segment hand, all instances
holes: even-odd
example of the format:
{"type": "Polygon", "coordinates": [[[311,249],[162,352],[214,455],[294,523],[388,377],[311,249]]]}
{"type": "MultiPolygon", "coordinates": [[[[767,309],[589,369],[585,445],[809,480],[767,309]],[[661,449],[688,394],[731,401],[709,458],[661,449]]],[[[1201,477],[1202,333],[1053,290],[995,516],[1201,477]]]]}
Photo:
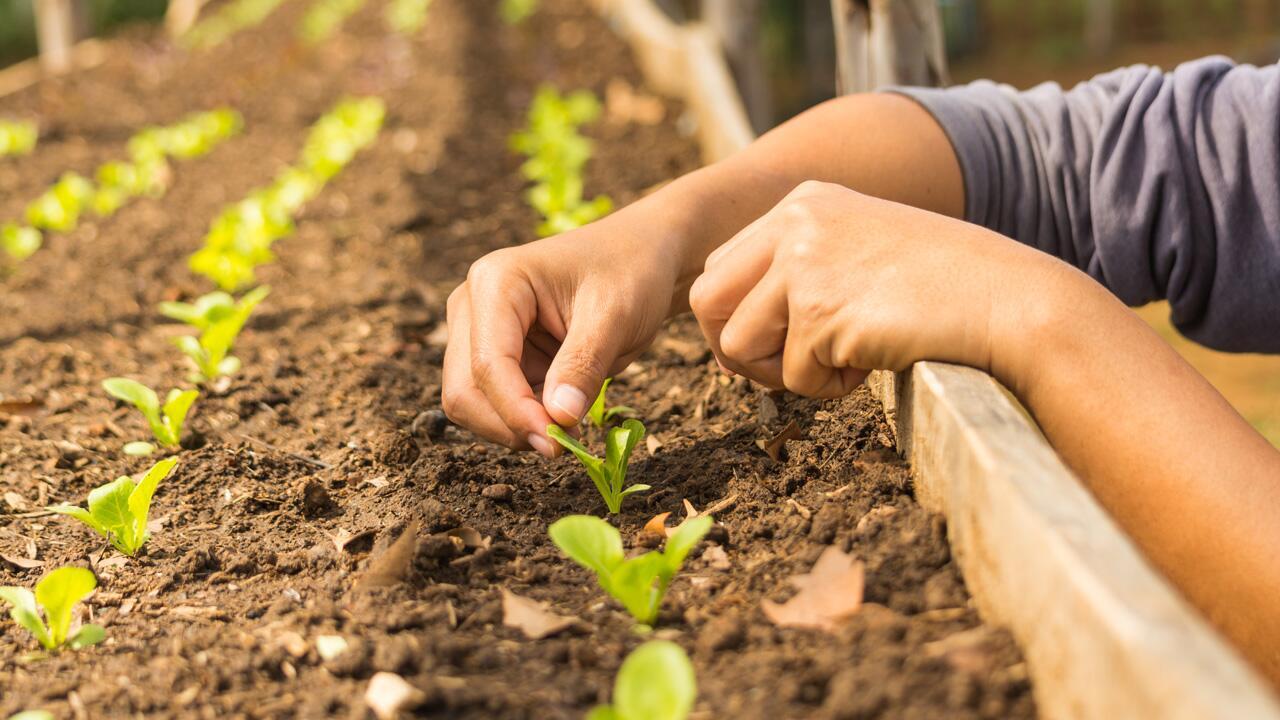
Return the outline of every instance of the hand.
{"type": "Polygon", "coordinates": [[[689,301],[721,366],[769,386],[813,397],[838,397],[852,392],[872,369],[903,370],[917,360],[958,362],[990,371],[1017,350],[1018,343],[1003,343],[1014,316],[1036,290],[1027,284],[1057,270],[1056,261],[982,228],[936,214],[857,193],[839,185],[805,181],[767,213],[709,256],[703,273],[693,284],[689,301]]]}
{"type": "Polygon", "coordinates": [[[447,308],[448,340],[443,369],[442,406],[449,418],[486,438],[514,448],[532,448],[551,458],[560,448],[548,439],[544,429],[552,422],[572,428],[579,422],[607,376],[619,372],[650,344],[672,305],[679,273],[674,253],[664,246],[659,232],[650,227],[651,235],[634,232],[620,213],[583,228],[529,244],[492,252],[472,265],[467,280],[450,295],[447,308]]]}

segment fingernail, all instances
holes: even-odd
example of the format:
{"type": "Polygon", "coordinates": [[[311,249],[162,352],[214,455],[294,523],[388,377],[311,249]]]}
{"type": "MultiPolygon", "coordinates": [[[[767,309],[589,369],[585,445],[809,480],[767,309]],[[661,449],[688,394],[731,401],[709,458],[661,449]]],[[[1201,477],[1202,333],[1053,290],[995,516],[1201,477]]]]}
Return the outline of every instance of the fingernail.
{"type": "Polygon", "coordinates": [[[529,443],[535,451],[548,458],[554,458],[554,450],[549,440],[542,436],[537,434],[530,434],[527,439],[529,443]]]}
{"type": "Polygon", "coordinates": [[[584,393],[575,387],[563,384],[556,387],[550,398],[550,405],[571,417],[576,421],[581,419],[587,408],[587,399],[584,393]]]}

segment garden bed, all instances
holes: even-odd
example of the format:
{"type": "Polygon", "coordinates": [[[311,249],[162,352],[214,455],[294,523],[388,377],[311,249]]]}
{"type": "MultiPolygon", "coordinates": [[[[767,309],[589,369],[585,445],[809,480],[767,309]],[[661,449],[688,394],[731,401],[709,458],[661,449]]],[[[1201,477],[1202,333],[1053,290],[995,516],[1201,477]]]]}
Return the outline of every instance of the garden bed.
{"type": "MultiPolygon", "coordinates": [[[[519,161],[505,145],[540,81],[604,93],[611,80],[643,85],[627,52],[582,1],[550,0],[522,28],[508,28],[471,0],[435,0],[426,28],[411,41],[388,34],[373,2],[317,54],[294,41],[300,3],[287,3],[263,25],[205,54],[164,50],[145,36],[111,45],[104,65],[0,99],[0,114],[36,114],[53,132],[32,157],[0,163],[0,217],[12,217],[65,169],[85,171],[116,155],[131,131],[218,104],[233,105],[245,115],[245,132],[203,158],[175,164],[172,190],[52,240],[4,282],[0,305],[0,438],[0,554],[48,563],[28,571],[0,559],[0,583],[30,586],[44,570],[64,564],[92,565],[101,586],[88,603],[109,639],[93,649],[29,663],[20,659],[33,646],[9,624],[0,638],[0,715],[36,706],[86,717],[363,717],[367,681],[375,671],[397,672],[422,692],[416,715],[446,717],[577,717],[606,697],[625,653],[642,641],[623,612],[548,542],[545,528],[562,515],[603,510],[580,465],[503,451],[437,422],[443,300],[472,261],[489,250],[534,239],[535,213],[523,204],[519,161]],[[388,100],[388,120],[380,139],[315,199],[262,277],[273,291],[236,348],[246,367],[223,392],[200,398],[179,471],[159,489],[154,515],[165,520],[141,557],[123,564],[81,525],[39,511],[149,463],[124,459],[119,446],[143,434],[140,419],[101,392],[101,379],[122,374],[167,389],[187,372],[155,303],[206,292],[184,266],[218,209],[268,180],[296,155],[304,130],[340,96],[373,93],[388,100]],[[502,588],[583,621],[555,636],[534,641],[503,624],[502,588]],[[361,588],[362,572],[415,520],[421,532],[410,572],[391,587],[361,588]],[[343,636],[349,650],[323,661],[314,643],[321,634],[343,636]],[[461,527],[483,539],[459,548],[444,535],[461,527]]],[[[770,396],[718,374],[692,323],[677,320],[652,350],[613,384],[611,400],[635,407],[658,444],[638,451],[631,475],[656,489],[630,500],[618,522],[629,549],[644,544],[640,529],[654,514],[715,507],[720,524],[671,589],[657,632],[687,648],[698,672],[700,717],[1024,717],[1036,714],[1026,669],[1009,635],[981,623],[948,552],[944,522],[918,506],[879,405],[866,390],[836,403],[770,396]],[[790,597],[789,578],[807,571],[832,543],[867,563],[866,606],[836,633],[775,628],[761,613],[761,600],[790,597]],[[793,420],[801,433],[775,461],[758,446],[793,420]]],[[[586,188],[625,202],[698,164],[698,148],[676,130],[681,108],[667,103],[662,121],[650,125],[609,114],[585,130],[597,140],[586,188]]]]}

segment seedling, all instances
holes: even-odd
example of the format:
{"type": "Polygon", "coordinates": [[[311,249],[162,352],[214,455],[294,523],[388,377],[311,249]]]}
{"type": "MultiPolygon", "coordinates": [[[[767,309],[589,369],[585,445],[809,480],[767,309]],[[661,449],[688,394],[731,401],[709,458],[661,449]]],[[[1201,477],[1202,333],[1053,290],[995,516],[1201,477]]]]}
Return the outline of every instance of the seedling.
{"type": "Polygon", "coordinates": [[[671,582],[680,569],[687,555],[712,527],[712,517],[704,515],[685,521],[668,537],[664,551],[651,551],[631,559],[625,559],[620,532],[604,520],[592,516],[574,515],[560,519],[550,526],[549,533],[556,546],[578,564],[595,572],[601,588],[621,603],[628,612],[641,624],[652,626],[656,620],[662,600],[671,582]]]}
{"type": "Polygon", "coordinates": [[[300,30],[300,35],[304,42],[314,45],[326,40],[334,34],[347,18],[363,6],[365,0],[316,0],[304,16],[300,30]]]}
{"type": "Polygon", "coordinates": [[[12,155],[16,156],[29,154],[34,148],[38,139],[38,131],[35,123],[27,121],[6,121],[0,120],[0,156],[12,155]]]}
{"type": "Polygon", "coordinates": [[[512,25],[516,25],[520,23],[535,12],[538,4],[537,0],[502,0],[499,10],[500,15],[505,23],[512,25]]]}
{"type": "Polygon", "coordinates": [[[170,458],[156,463],[146,472],[141,481],[135,483],[131,477],[123,476],[91,491],[88,497],[88,509],[66,504],[51,506],[45,509],[61,514],[67,515],[79,520],[104,537],[118,550],[126,555],[134,556],[150,537],[147,525],[152,499],[159,483],[170,475],[177,463],[177,458],[170,458]]]}
{"type": "Polygon", "coordinates": [[[56,569],[47,574],[36,584],[34,593],[25,588],[12,586],[0,587],[0,598],[11,605],[10,616],[21,626],[30,632],[45,650],[58,650],[65,646],[76,650],[100,642],[106,637],[102,626],[90,624],[81,625],[75,632],[71,632],[73,608],[96,587],[96,579],[92,572],[83,568],[68,566],[56,569]],[[44,611],[45,620],[41,621],[40,608],[44,611]]]}
{"type": "Polygon", "coordinates": [[[635,410],[627,406],[614,406],[606,409],[606,391],[614,378],[606,378],[601,387],[599,394],[589,409],[586,416],[591,423],[598,428],[604,429],[616,417],[626,417],[635,414],[635,410]]]}
{"type": "Polygon", "coordinates": [[[616,677],[612,704],[597,707],[587,716],[587,720],[686,720],[693,707],[697,693],[696,679],[693,665],[681,647],[669,641],[653,640],[643,644],[626,657],[616,677]]]}
{"type": "Polygon", "coordinates": [[[384,16],[387,24],[393,31],[405,35],[415,33],[422,28],[426,21],[427,13],[431,0],[392,0],[387,6],[384,16]]]}
{"type": "Polygon", "coordinates": [[[94,192],[93,184],[81,175],[69,171],[44,193],[28,205],[25,211],[27,222],[37,229],[65,232],[74,229],[83,210],[91,202],[94,192]]]}
{"type": "Polygon", "coordinates": [[[18,261],[24,260],[41,247],[42,243],[42,236],[39,231],[31,227],[22,226],[12,223],[7,223],[0,227],[0,246],[9,256],[18,261]]]}
{"type": "Polygon", "coordinates": [[[218,45],[240,30],[259,24],[281,4],[284,0],[233,0],[219,7],[218,11],[194,26],[180,38],[180,42],[188,48],[207,49],[218,45]]]}
{"type": "Polygon", "coordinates": [[[193,382],[203,382],[237,372],[241,366],[239,359],[229,354],[238,335],[256,307],[269,294],[269,288],[264,286],[247,293],[238,302],[225,292],[215,292],[201,297],[193,304],[172,302],[162,303],[159,309],[163,315],[186,322],[200,331],[199,337],[185,336],[174,338],[173,342],[196,366],[196,375],[191,378],[193,382]]]}
{"type": "MultiPolygon", "coordinates": [[[[163,405],[153,390],[133,380],[117,377],[103,381],[103,387],[110,395],[133,405],[144,415],[156,440],[162,445],[169,447],[179,447],[183,424],[190,408],[200,393],[195,390],[182,391],[176,388],[170,391],[163,405]]],[[[129,443],[125,449],[127,454],[150,455],[156,449],[149,443],[129,443]]]]}
{"type": "Polygon", "coordinates": [[[604,459],[595,456],[581,443],[567,434],[562,428],[554,424],[548,425],[547,432],[549,436],[571,452],[581,461],[605,502],[610,514],[617,514],[626,496],[648,490],[652,486],[641,484],[625,487],[630,455],[645,433],[644,425],[633,419],[628,419],[621,426],[610,429],[605,437],[606,455],[604,459]]]}

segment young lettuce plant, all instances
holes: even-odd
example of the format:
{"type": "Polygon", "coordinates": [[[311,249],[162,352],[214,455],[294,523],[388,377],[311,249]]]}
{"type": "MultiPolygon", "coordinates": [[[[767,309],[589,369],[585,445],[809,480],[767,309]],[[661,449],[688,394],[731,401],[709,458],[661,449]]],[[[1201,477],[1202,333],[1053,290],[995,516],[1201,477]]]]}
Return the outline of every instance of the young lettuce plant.
{"type": "Polygon", "coordinates": [[[612,704],[597,707],[588,714],[587,720],[686,720],[693,707],[697,693],[696,677],[692,663],[681,647],[669,641],[653,640],[643,644],[626,657],[616,677],[612,704]]]}
{"type": "Polygon", "coordinates": [[[96,587],[96,579],[92,572],[83,568],[69,566],[56,569],[47,574],[36,584],[34,593],[25,588],[12,586],[0,587],[0,598],[11,605],[10,616],[22,627],[28,630],[46,650],[58,650],[65,646],[76,650],[101,642],[105,637],[105,630],[99,625],[85,624],[72,634],[71,627],[74,607],[96,587]],[[44,610],[45,620],[41,621],[40,608],[44,610]]]}
{"type": "Polygon", "coordinates": [[[186,322],[200,331],[199,337],[185,336],[174,338],[174,343],[196,366],[196,374],[190,379],[194,382],[205,382],[221,376],[234,374],[242,367],[239,359],[229,354],[237,337],[255,308],[269,294],[269,287],[263,286],[247,293],[237,302],[226,293],[216,292],[201,297],[193,304],[170,302],[160,304],[160,312],[166,316],[186,322]]]}
{"type": "Polygon", "coordinates": [[[597,397],[587,412],[586,417],[595,427],[603,429],[617,417],[625,417],[636,414],[634,408],[626,406],[615,406],[606,408],[606,391],[614,378],[606,378],[597,397]]]}
{"type": "Polygon", "coordinates": [[[34,228],[22,226],[12,223],[6,223],[0,227],[0,246],[15,262],[24,260],[38,250],[42,244],[42,234],[34,228]]]}
{"type": "Polygon", "coordinates": [[[130,556],[134,556],[150,537],[147,525],[152,499],[159,483],[170,475],[178,462],[177,458],[169,458],[158,462],[147,471],[140,482],[135,483],[131,477],[123,476],[91,491],[88,497],[88,509],[66,504],[51,506],[45,509],[79,520],[104,537],[119,551],[130,556]]]}
{"type": "Polygon", "coordinates": [[[610,429],[605,437],[606,455],[604,459],[594,456],[585,446],[570,436],[558,425],[552,424],[547,427],[548,435],[574,454],[581,462],[604,500],[611,514],[619,513],[623,500],[629,495],[648,490],[651,486],[642,483],[625,487],[630,455],[645,433],[645,428],[638,420],[628,419],[621,426],[610,429]]]}
{"type": "Polygon", "coordinates": [[[28,121],[12,121],[0,120],[0,156],[13,155],[13,156],[29,154],[35,147],[38,139],[38,131],[35,123],[28,121]]]}
{"type": "MultiPolygon", "coordinates": [[[[141,412],[147,420],[154,437],[162,445],[168,447],[179,447],[184,422],[191,406],[200,394],[195,390],[182,391],[176,388],[170,391],[163,405],[153,390],[133,380],[118,377],[105,380],[102,385],[110,395],[131,404],[141,412]]],[[[125,453],[133,455],[148,455],[156,451],[153,444],[145,442],[130,442],[125,447],[125,453]]]]}
{"type": "Polygon", "coordinates": [[[651,626],[655,623],[662,600],[671,582],[679,571],[689,553],[712,527],[712,517],[704,515],[685,521],[668,537],[664,550],[648,552],[635,558],[626,559],[619,531],[601,518],[583,515],[573,515],[558,520],[550,526],[549,533],[556,546],[578,564],[595,572],[601,588],[621,603],[639,623],[651,626]]]}

